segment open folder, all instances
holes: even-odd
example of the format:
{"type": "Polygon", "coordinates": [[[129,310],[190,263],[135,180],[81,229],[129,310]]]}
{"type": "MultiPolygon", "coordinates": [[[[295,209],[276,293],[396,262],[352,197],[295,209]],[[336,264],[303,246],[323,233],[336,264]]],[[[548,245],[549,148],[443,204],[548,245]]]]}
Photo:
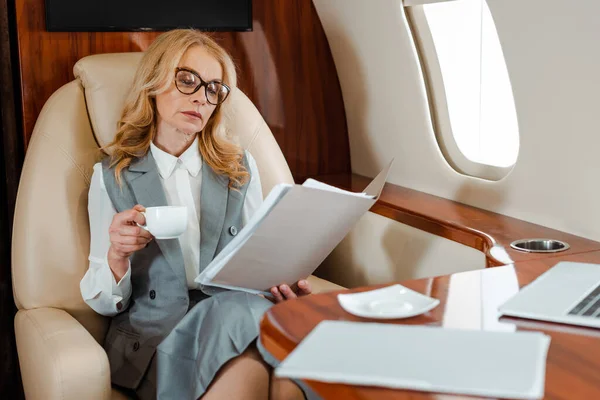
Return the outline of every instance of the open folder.
{"type": "Polygon", "coordinates": [[[200,274],[194,281],[205,286],[246,291],[253,293],[268,293],[270,288],[284,283],[290,285],[311,275],[322,262],[348,233],[362,215],[366,213],[378,199],[393,161],[393,159],[371,182],[362,193],[347,192],[309,178],[303,185],[278,184],[271,191],[261,206],[246,225],[200,274]]]}

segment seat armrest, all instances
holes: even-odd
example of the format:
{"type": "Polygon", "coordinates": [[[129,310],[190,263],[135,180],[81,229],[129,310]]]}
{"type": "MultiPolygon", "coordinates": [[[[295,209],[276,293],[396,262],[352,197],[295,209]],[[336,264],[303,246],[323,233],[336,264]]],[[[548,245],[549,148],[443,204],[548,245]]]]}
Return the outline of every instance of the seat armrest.
{"type": "Polygon", "coordinates": [[[311,274],[307,279],[311,285],[313,294],[321,293],[333,291],[344,290],[345,288],[341,286],[323,279],[317,277],[311,274]]]}
{"type": "Polygon", "coordinates": [[[25,394],[28,400],[42,399],[46,400],[57,399],[66,400],[99,399],[109,400],[111,396],[110,371],[107,355],[103,349],[80,323],[65,311],[52,308],[39,308],[41,309],[19,310],[15,317],[15,330],[19,361],[25,394]]]}

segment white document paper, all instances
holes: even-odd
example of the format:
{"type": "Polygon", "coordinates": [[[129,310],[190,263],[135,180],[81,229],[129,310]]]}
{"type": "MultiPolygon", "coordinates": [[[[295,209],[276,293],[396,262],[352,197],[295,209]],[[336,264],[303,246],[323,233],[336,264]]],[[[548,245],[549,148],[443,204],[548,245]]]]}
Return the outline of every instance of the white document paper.
{"type": "Polygon", "coordinates": [[[353,193],[310,179],[303,185],[280,184],[274,187],[258,210],[248,223],[195,280],[202,285],[258,293],[268,293],[269,288],[285,283],[291,285],[311,275],[321,263],[348,233],[362,215],[366,213],[376,201],[382,189],[393,160],[371,183],[363,193],[353,193]]]}
{"type": "Polygon", "coordinates": [[[538,332],[503,332],[445,329],[436,327],[340,321],[324,321],[317,326],[275,370],[275,376],[335,383],[375,386],[422,391],[522,399],[540,399],[544,394],[546,359],[551,337],[538,332]]]}

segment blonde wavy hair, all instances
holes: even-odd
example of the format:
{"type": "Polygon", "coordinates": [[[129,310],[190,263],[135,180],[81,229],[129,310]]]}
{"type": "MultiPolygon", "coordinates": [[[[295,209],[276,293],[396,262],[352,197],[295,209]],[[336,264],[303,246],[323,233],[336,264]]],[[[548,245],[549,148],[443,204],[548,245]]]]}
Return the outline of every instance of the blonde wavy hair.
{"type": "MultiPolygon", "coordinates": [[[[150,148],[150,144],[156,135],[157,125],[157,112],[155,96],[167,90],[174,84],[174,71],[186,51],[193,46],[200,46],[216,59],[221,65],[223,73],[223,80],[234,92],[237,82],[235,66],[229,54],[208,35],[192,29],[178,29],[161,34],[147,49],[137,69],[133,83],[126,100],[114,140],[104,148],[112,150],[110,166],[114,168],[115,178],[120,186],[122,171],[130,166],[133,160],[145,156],[150,148]]],[[[229,188],[240,187],[248,181],[250,175],[242,163],[243,153],[241,148],[228,139],[228,133],[223,122],[225,116],[231,112],[229,103],[227,100],[216,107],[212,115],[199,135],[198,146],[204,162],[218,174],[225,175],[229,178],[229,188]]]]}

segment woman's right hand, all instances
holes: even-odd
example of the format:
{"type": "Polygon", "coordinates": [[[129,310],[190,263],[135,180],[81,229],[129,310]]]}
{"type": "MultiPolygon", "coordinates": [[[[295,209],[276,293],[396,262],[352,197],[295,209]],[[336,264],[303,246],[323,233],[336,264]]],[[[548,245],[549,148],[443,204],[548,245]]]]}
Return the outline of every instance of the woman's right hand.
{"type": "Polygon", "coordinates": [[[145,218],[142,213],[146,208],[137,204],[134,208],[115,214],[109,229],[110,240],[111,244],[108,253],[108,259],[109,265],[118,283],[129,267],[129,258],[134,252],[146,247],[153,237],[148,231],[138,226],[137,224],[143,225],[146,223],[145,218]]]}

